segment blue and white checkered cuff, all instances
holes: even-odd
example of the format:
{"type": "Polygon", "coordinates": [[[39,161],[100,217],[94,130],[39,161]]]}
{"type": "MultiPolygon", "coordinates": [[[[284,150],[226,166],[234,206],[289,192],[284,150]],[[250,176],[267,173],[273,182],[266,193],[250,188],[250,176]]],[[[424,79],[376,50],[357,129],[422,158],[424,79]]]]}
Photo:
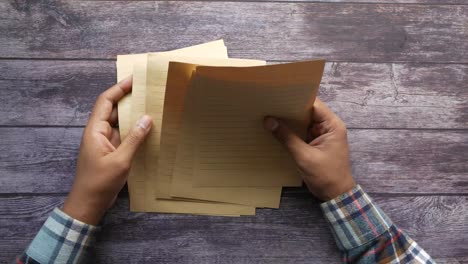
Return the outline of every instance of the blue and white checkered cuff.
{"type": "Polygon", "coordinates": [[[40,263],[79,263],[86,258],[93,243],[96,234],[101,228],[84,223],[69,216],[56,207],[47,220],[26,251],[27,255],[40,263]]]}

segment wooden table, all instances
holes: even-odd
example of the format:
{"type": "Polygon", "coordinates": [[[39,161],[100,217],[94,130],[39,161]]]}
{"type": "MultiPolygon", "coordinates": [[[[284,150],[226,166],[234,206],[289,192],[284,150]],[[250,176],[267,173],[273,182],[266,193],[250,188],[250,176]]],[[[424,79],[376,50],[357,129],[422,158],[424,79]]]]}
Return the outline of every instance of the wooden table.
{"type": "MultiPolygon", "coordinates": [[[[468,0],[399,0],[397,5],[389,0],[303,0],[227,2],[215,1],[140,2],[62,1],[0,1],[0,262],[7,262],[26,247],[53,208],[61,205],[72,183],[81,134],[97,95],[115,82],[115,58],[117,54],[168,50],[224,38],[232,57],[262,59],[272,62],[295,61],[323,57],[328,61],[319,96],[344,119],[348,126],[354,176],[391,218],[441,263],[468,263],[468,0]]],[[[229,218],[128,212],[128,196],[124,192],[106,218],[96,251],[97,263],[340,263],[339,255],[316,201],[304,189],[292,188],[284,190],[280,210],[258,209],[256,217],[229,218]]]]}

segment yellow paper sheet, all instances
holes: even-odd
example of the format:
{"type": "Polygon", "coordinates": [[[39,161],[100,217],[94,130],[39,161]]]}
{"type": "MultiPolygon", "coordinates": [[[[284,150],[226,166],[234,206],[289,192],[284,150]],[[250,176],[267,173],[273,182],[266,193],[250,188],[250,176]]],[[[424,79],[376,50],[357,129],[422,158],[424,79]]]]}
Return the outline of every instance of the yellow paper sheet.
{"type": "Polygon", "coordinates": [[[192,132],[195,146],[194,175],[193,185],[199,187],[238,187],[247,186],[251,187],[270,186],[301,186],[301,181],[294,162],[272,135],[263,129],[262,122],[265,115],[272,115],[284,119],[293,126],[299,135],[305,136],[311,110],[323,72],[324,61],[305,62],[245,68],[211,67],[198,67],[192,89],[193,94],[186,99],[187,107],[193,99],[193,108],[188,117],[193,119],[187,124],[192,132]]]}
{"type": "MultiPolygon", "coordinates": [[[[160,201],[152,200],[148,205],[146,195],[140,195],[141,192],[146,193],[145,189],[137,189],[130,193],[132,203],[138,208],[131,208],[132,212],[144,207],[145,211],[172,213],[187,213],[207,215],[237,216],[242,215],[255,215],[255,208],[251,207],[227,204],[209,203],[197,203],[195,207],[193,202],[169,201],[160,201]],[[139,195],[132,195],[134,193],[139,195]]],[[[127,55],[119,56],[117,62],[117,79],[121,80],[132,73],[134,65],[146,62],[146,54],[136,54],[132,55],[127,55]]],[[[205,54],[209,52],[217,54],[221,57],[227,57],[227,51],[222,41],[216,41],[209,43],[203,44],[171,52],[182,55],[191,55],[198,52],[205,54]]],[[[132,124],[131,119],[132,116],[138,116],[138,114],[131,114],[131,97],[129,96],[119,102],[119,126],[122,139],[128,132],[132,124]]],[[[129,180],[129,187],[132,178],[136,182],[140,182],[139,175],[130,175],[129,180]]]]}
{"type": "MultiPolygon", "coordinates": [[[[145,211],[145,188],[146,184],[144,163],[138,161],[144,160],[144,144],[137,151],[133,159],[131,169],[129,173],[128,188],[130,195],[130,208],[135,211],[145,211]]],[[[131,103],[130,122],[131,125],[136,123],[137,121],[145,111],[145,104],[147,72],[147,63],[144,62],[134,64],[133,76],[132,95],[130,98],[131,103]]]]}
{"type": "MultiPolygon", "coordinates": [[[[190,131],[181,130],[181,121],[184,104],[184,99],[186,96],[192,72],[196,69],[196,65],[192,64],[176,62],[170,62],[169,71],[165,98],[161,140],[161,145],[158,169],[158,176],[159,180],[154,184],[163,188],[159,189],[159,197],[169,196],[169,194],[166,190],[171,189],[170,196],[213,201],[241,204],[259,207],[279,208],[281,193],[281,187],[275,187],[269,188],[265,187],[251,188],[238,187],[230,188],[192,188],[193,170],[193,152],[191,135],[190,131]],[[177,143],[179,132],[184,134],[185,142],[180,142],[179,147],[177,143]],[[174,165],[176,157],[176,150],[179,161],[175,173],[173,173],[174,165]]],[[[265,61],[256,61],[229,59],[202,59],[198,62],[215,66],[250,66],[265,65],[265,61]]],[[[189,58],[185,59],[177,57],[177,61],[191,61],[196,64],[197,59],[189,58]]]]}
{"type": "MultiPolygon", "coordinates": [[[[166,82],[169,64],[170,61],[179,61],[201,63],[211,65],[226,65],[226,59],[214,58],[200,58],[176,56],[165,54],[150,54],[148,57],[148,68],[149,76],[147,88],[147,111],[157,122],[157,129],[152,130],[149,138],[146,143],[146,160],[145,165],[147,173],[151,179],[152,184],[147,187],[147,194],[154,193],[146,199],[163,198],[167,199],[171,198],[170,193],[171,175],[167,174],[159,175],[159,171],[165,172],[165,169],[160,170],[157,164],[166,164],[158,162],[160,152],[161,134],[161,129],[162,125],[161,120],[163,113],[163,107],[164,103],[166,82]]],[[[265,61],[245,60],[231,60],[232,65],[242,66],[263,65],[265,61]]]]}

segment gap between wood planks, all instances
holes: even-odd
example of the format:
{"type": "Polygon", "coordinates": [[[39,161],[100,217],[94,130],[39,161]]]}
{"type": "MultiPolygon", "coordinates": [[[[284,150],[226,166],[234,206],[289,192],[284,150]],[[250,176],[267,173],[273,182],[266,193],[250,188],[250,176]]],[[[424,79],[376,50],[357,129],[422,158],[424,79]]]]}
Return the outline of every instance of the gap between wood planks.
{"type": "MultiPolygon", "coordinates": [[[[468,196],[468,193],[394,193],[388,192],[384,193],[376,192],[366,192],[372,197],[417,197],[443,196],[452,197],[461,196],[463,197],[468,196]]],[[[54,193],[47,192],[45,193],[0,193],[0,198],[29,197],[41,196],[58,197],[64,197],[68,195],[68,192],[64,192],[54,193]]],[[[308,191],[303,190],[299,187],[296,187],[299,189],[298,192],[287,193],[283,193],[281,197],[292,197],[311,196],[310,200],[311,199],[316,200],[308,191]]],[[[126,189],[119,193],[118,197],[123,198],[128,198],[128,193],[126,189]]],[[[292,188],[291,186],[287,188],[292,188]]]]}
{"type": "MultiPolygon", "coordinates": [[[[380,128],[372,127],[349,127],[348,125],[347,130],[391,130],[414,131],[430,131],[455,132],[459,132],[468,131],[468,128],[397,128],[399,127],[392,128],[388,128],[384,127],[380,128]]],[[[0,125],[0,128],[85,128],[85,125],[0,125]]]]}
{"type": "MultiPolygon", "coordinates": [[[[372,63],[375,64],[404,64],[427,65],[467,65],[468,62],[445,62],[423,61],[400,61],[396,60],[392,61],[379,62],[362,60],[329,60],[325,58],[327,63],[352,63],[359,64],[357,63],[368,64],[372,63]]],[[[9,60],[13,61],[17,60],[46,61],[117,61],[113,58],[58,58],[36,57],[0,57],[0,61],[9,60]]],[[[286,63],[302,61],[304,60],[293,60],[289,61],[283,60],[268,60],[267,63],[286,63]]],[[[156,52],[165,51],[165,50],[155,50],[151,52],[156,52]]],[[[244,57],[234,57],[242,59],[244,57]]],[[[260,59],[259,57],[255,59],[260,59]]]]}
{"type": "MultiPolygon", "coordinates": [[[[330,0],[234,0],[200,0],[196,1],[188,0],[173,0],[176,2],[241,2],[278,3],[314,3],[337,4],[343,4],[364,5],[373,4],[386,5],[390,5],[395,4],[395,2],[384,0],[370,0],[364,1],[354,0],[338,0],[334,1],[330,0]]],[[[436,0],[408,0],[404,2],[398,2],[398,4],[419,5],[438,5],[442,6],[453,5],[468,5],[468,4],[462,0],[451,0],[445,1],[448,3],[442,3],[436,0]]],[[[128,0],[84,0],[81,2],[99,2],[103,1],[112,2],[128,2],[128,0]]],[[[136,0],[132,2],[155,2],[154,0],[136,0]]],[[[157,0],[155,1],[157,2],[165,0],[157,0]]]]}

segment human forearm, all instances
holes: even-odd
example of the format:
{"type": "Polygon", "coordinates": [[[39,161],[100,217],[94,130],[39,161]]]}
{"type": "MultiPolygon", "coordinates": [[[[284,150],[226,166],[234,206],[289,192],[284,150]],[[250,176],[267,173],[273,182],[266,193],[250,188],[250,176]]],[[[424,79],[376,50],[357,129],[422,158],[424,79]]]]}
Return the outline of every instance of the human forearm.
{"type": "Polygon", "coordinates": [[[311,193],[324,202],[321,206],[326,218],[330,225],[339,248],[343,252],[345,263],[433,263],[428,255],[408,236],[394,225],[390,220],[355,182],[351,174],[346,126],[342,120],[322,102],[317,98],[314,104],[307,142],[292,131],[283,120],[269,117],[265,119],[264,125],[286,148],[295,160],[302,177],[311,193]]]}
{"type": "Polygon", "coordinates": [[[340,250],[343,254],[343,261],[346,263],[434,263],[430,256],[413,240],[404,232],[396,226],[362,189],[358,184],[351,190],[332,200],[322,203],[321,207],[325,217],[330,226],[337,244],[340,250]]]}
{"type": "Polygon", "coordinates": [[[124,140],[121,143],[119,131],[116,127],[118,119],[117,103],[123,96],[131,91],[132,85],[132,77],[130,76],[121,82],[113,86],[100,95],[97,100],[87,125],[84,130],[77,165],[77,169],[73,185],[62,209],[55,209],[23,255],[18,259],[17,263],[81,263],[86,259],[98,228],[96,227],[107,210],[114,202],[117,195],[125,184],[134,154],[152,127],[152,119],[148,116],[143,116],[138,123],[134,125],[124,140]]]}

